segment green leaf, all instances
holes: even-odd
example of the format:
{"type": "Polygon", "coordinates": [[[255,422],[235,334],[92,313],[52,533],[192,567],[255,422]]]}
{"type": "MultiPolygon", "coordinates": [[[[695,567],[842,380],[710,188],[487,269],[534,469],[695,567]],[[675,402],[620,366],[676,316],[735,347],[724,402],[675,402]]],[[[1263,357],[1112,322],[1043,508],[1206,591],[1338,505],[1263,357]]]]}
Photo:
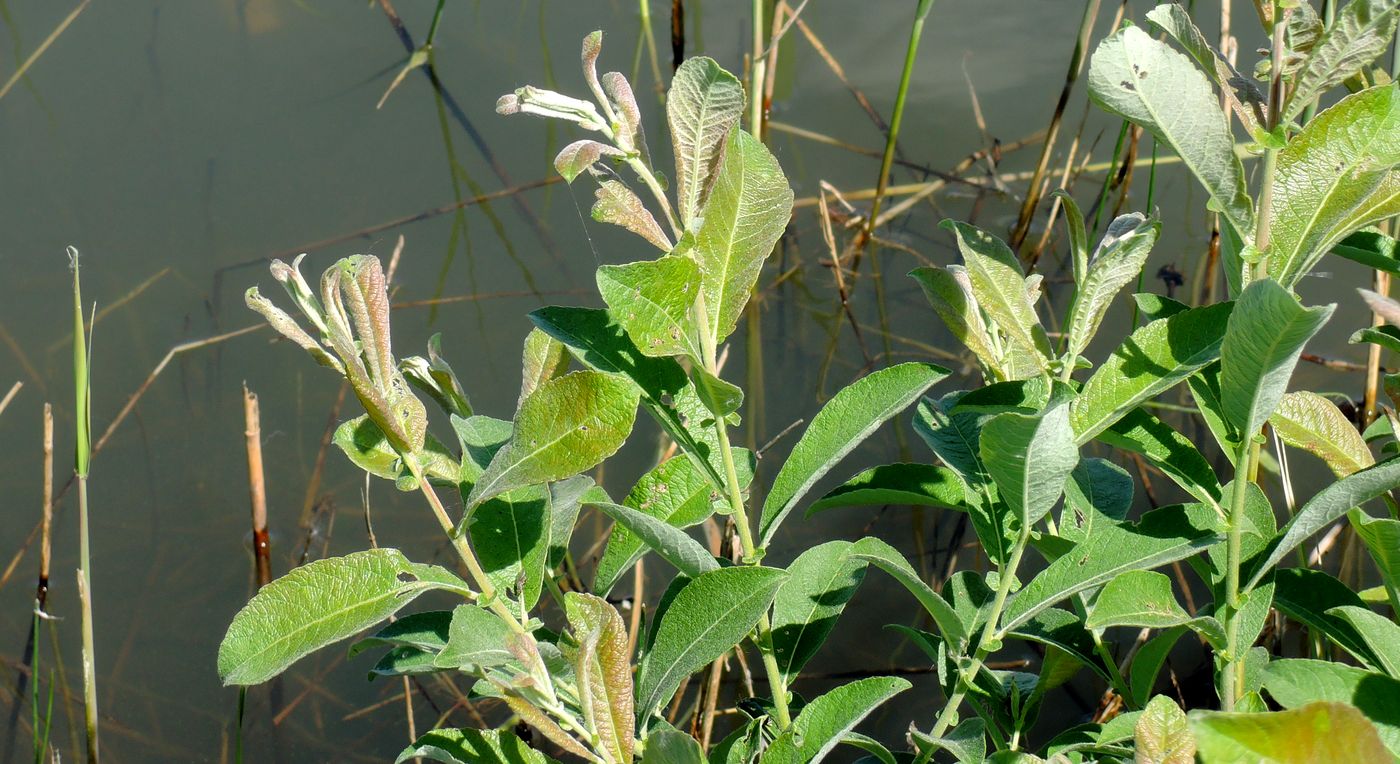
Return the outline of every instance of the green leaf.
{"type": "Polygon", "coordinates": [[[812,420],[776,476],[763,507],[760,523],[759,544],[766,547],[780,523],[821,477],[887,420],[906,408],[926,390],[949,374],[947,370],[932,364],[913,362],[900,364],[876,371],[852,383],[835,394],[812,420]]]}
{"type": "Polygon", "coordinates": [[[397,619],[371,636],[352,644],[346,656],[352,658],[366,650],[378,647],[388,647],[409,646],[423,650],[435,652],[439,651],[446,645],[452,616],[451,611],[427,611],[411,614],[397,619]]]}
{"type": "Polygon", "coordinates": [[[762,142],[737,128],[729,138],[725,156],[708,201],[701,210],[703,217],[692,254],[697,258],[709,322],[700,330],[707,332],[716,347],[732,332],[749,299],[763,264],[789,222],[793,200],[793,193],[778,163],[762,142]]]}
{"type": "Polygon", "coordinates": [[[1191,495],[1201,501],[1210,504],[1218,503],[1222,496],[1219,482],[1214,469],[1192,442],[1167,424],[1140,407],[1130,412],[1115,424],[1099,434],[1097,439],[1115,447],[1141,454],[1148,463],[1160,469],[1191,495]]]}
{"type": "Polygon", "coordinates": [[[1025,274],[1016,256],[1002,240],[973,226],[953,220],[944,220],[940,226],[953,232],[964,259],[971,288],[977,304],[1003,333],[1034,361],[1038,369],[1043,371],[1051,354],[1048,340],[1036,314],[1025,285],[1025,274]]]}
{"type": "Polygon", "coordinates": [[[554,163],[555,169],[567,182],[571,182],[605,157],[616,159],[626,157],[625,153],[614,147],[592,140],[584,139],[566,145],[556,156],[554,163]]]}
{"type": "Polygon", "coordinates": [[[713,463],[718,455],[697,439],[695,429],[673,404],[690,388],[685,371],[673,358],[650,358],[639,351],[621,327],[612,322],[605,310],[551,306],[534,311],[529,317],[539,328],[565,345],[581,363],[595,370],[625,375],[639,389],[642,404],[663,429],[701,469],[706,471],[717,487],[725,483],[713,463]]]}
{"type": "Polygon", "coordinates": [[[1391,620],[1376,613],[1370,609],[1353,605],[1347,605],[1329,609],[1326,614],[1348,623],[1375,656],[1378,662],[1378,667],[1392,679],[1400,679],[1400,626],[1391,620]]]}
{"type": "Polygon", "coordinates": [[[778,735],[760,759],[761,764],[803,764],[822,761],[836,746],[844,735],[849,732],[878,706],[911,686],[906,679],[892,677],[870,677],[834,689],[808,703],[793,721],[791,726],[778,735]]]}
{"type": "Polygon", "coordinates": [[[691,312],[700,282],[700,274],[695,262],[687,257],[667,256],[656,260],[646,260],[620,265],[602,265],[596,272],[597,285],[614,321],[624,329],[640,351],[649,356],[667,356],[684,355],[697,360],[703,359],[691,312]]]}
{"type": "Polygon", "coordinates": [[[953,392],[939,401],[925,399],[918,404],[913,423],[914,429],[939,459],[963,478],[965,504],[975,532],[989,558],[998,565],[1007,559],[1012,543],[1005,526],[1003,505],[996,497],[996,488],[982,460],[979,448],[981,428],[990,417],[979,413],[963,412],[950,412],[965,395],[953,392]]]}
{"type": "Polygon", "coordinates": [[[408,761],[421,758],[448,764],[557,764],[557,762],[530,748],[512,733],[494,730],[456,729],[447,728],[433,730],[421,736],[397,757],[396,764],[403,764],[408,761]]]}
{"type": "Polygon", "coordinates": [[[1186,714],[1170,699],[1164,696],[1157,696],[1147,704],[1135,727],[1135,761],[1139,764],[1191,764],[1195,761],[1196,743],[1188,726],[1186,714]]]}
{"type": "Polygon", "coordinates": [[[1058,530],[1061,537],[1074,542],[1078,542],[1093,534],[1098,526],[1123,522],[1132,504],[1134,485],[1132,477],[1122,468],[1102,458],[1085,458],[1075,467],[1066,486],[1066,498],[1058,530]]]}
{"type": "MultiPolygon", "coordinates": [[[[1285,709],[1297,709],[1319,701],[1350,705],[1357,709],[1374,723],[1380,740],[1393,756],[1400,756],[1400,682],[1385,676],[1338,663],[1303,659],[1272,660],[1265,670],[1264,688],[1285,709]]],[[[1376,761],[1390,760],[1389,756],[1369,759],[1332,758],[1327,760],[1376,761]]]]}
{"type": "Polygon", "coordinates": [[[1184,163],[1211,195],[1211,203],[1241,236],[1250,236],[1254,233],[1253,210],[1240,160],[1236,157],[1228,123],[1209,80],[1185,57],[1137,26],[1130,26],[1117,32],[1100,43],[1090,62],[1089,87],[1090,97],[1102,107],[1145,128],[1182,157],[1184,163]]]}
{"type": "MultiPolygon", "coordinates": [[[[338,425],[331,440],[355,466],[378,477],[393,480],[404,490],[417,490],[416,482],[383,432],[366,414],[338,425]]],[[[430,481],[442,484],[456,485],[461,468],[447,448],[429,434],[425,439],[424,448],[416,454],[421,467],[430,481]]]]}
{"type": "Polygon", "coordinates": [[[625,506],[608,503],[591,503],[596,507],[627,529],[635,537],[684,574],[693,578],[703,573],[716,570],[719,566],[714,557],[700,544],[682,530],[646,513],[625,506]]]}
{"type": "Polygon", "coordinates": [[[673,246],[667,235],[639,197],[621,181],[610,179],[600,181],[595,193],[595,200],[590,213],[595,221],[619,226],[645,239],[663,252],[669,252],[673,246]]]}
{"type": "Polygon", "coordinates": [[[660,729],[654,732],[648,737],[645,751],[640,764],[704,764],[705,760],[703,752],[698,742],[691,736],[663,722],[659,722],[660,729]]]}
{"type": "Polygon", "coordinates": [[[836,540],[809,548],[788,566],[789,578],[778,591],[774,601],[772,619],[772,642],[779,669],[787,680],[792,680],[824,643],[847,604],[863,581],[868,562],[853,556],[853,543],[842,540],[836,540]]]}
{"type": "Polygon", "coordinates": [[[994,349],[996,345],[989,332],[973,293],[966,270],[956,270],[940,267],[920,267],[909,273],[919,284],[932,307],[958,341],[975,355],[993,379],[1006,379],[1015,376],[1003,362],[1002,354],[994,349]]]}
{"type": "Polygon", "coordinates": [[[1351,233],[1386,216],[1382,211],[1368,211],[1386,191],[1391,170],[1400,159],[1400,98],[1394,85],[1385,85],[1351,95],[1318,114],[1279,152],[1270,220],[1271,240],[1266,254],[1269,274],[1283,286],[1292,287],[1334,246],[1351,233]]]}
{"type": "Polygon", "coordinates": [[[932,739],[916,731],[911,733],[920,751],[926,751],[930,748],[948,750],[959,764],[983,764],[986,758],[986,724],[982,719],[974,717],[961,722],[941,739],[932,739]]]}
{"type": "Polygon", "coordinates": [[[1161,668],[1165,663],[1173,648],[1186,631],[1186,627],[1178,627],[1162,631],[1143,644],[1131,661],[1129,672],[1133,706],[1144,706],[1152,692],[1161,668]]]}
{"type": "Polygon", "coordinates": [[[692,366],[690,373],[695,392],[708,413],[714,417],[727,418],[739,410],[744,398],[742,389],[710,373],[700,366],[692,366]]]}
{"type": "Polygon", "coordinates": [[[527,335],[523,345],[522,356],[522,384],[517,406],[544,382],[564,374],[568,368],[568,355],[562,343],[535,327],[527,335]]]}
{"type": "Polygon", "coordinates": [[[1149,570],[1173,561],[1186,558],[1218,542],[1222,537],[1192,518],[1183,506],[1178,505],[1147,512],[1136,525],[1109,526],[1076,547],[1072,553],[1062,556],[1037,575],[1008,602],[1001,627],[1003,632],[1013,629],[1042,610],[1081,591],[1107,582],[1132,570],[1149,570]]]}
{"type": "Polygon", "coordinates": [[[388,618],[419,595],[435,588],[467,593],[466,585],[440,567],[411,563],[396,549],[382,548],[311,562],[264,586],[234,618],[218,650],[218,673],[225,686],[259,684],[279,674],[300,658],[316,650],[349,637],[388,618]]]}
{"type": "Polygon", "coordinates": [[[652,714],[675,693],[683,679],[713,661],[738,644],[753,628],[772,602],[777,589],[788,576],[784,571],[765,567],[745,566],[716,569],[694,578],[681,588],[659,620],[655,636],[637,677],[637,707],[640,719],[652,714]]]}
{"type": "Polygon", "coordinates": [[[1339,478],[1376,464],[1374,458],[1355,426],[1331,400],[1309,391],[1297,391],[1285,394],[1269,421],[1282,440],[1288,445],[1306,450],[1324,460],[1339,478]]]}
{"type": "Polygon", "coordinates": [[[1363,328],[1352,335],[1348,341],[1352,344],[1360,344],[1365,343],[1378,345],[1384,349],[1400,353],[1400,327],[1382,325],[1380,326],[1363,328]]]}
{"type": "Polygon", "coordinates": [[[1400,5],[1393,0],[1352,0],[1338,12],[1337,16],[1311,48],[1311,52],[1293,78],[1294,86],[1283,108],[1283,117],[1288,120],[1296,118],[1306,107],[1332,88],[1357,74],[1386,50],[1395,34],[1400,5]]]}
{"type": "Polygon", "coordinates": [[[675,72],[667,99],[667,119],[674,147],[677,178],[678,211],[682,225],[689,229],[693,219],[700,215],[714,181],[714,175],[723,157],[727,138],[739,122],[744,107],[744,91],[738,80],[708,57],[694,57],[683,62],[675,72]]]}
{"type": "Polygon", "coordinates": [[[510,627],[496,615],[476,605],[463,604],[456,607],[453,612],[447,644],[433,661],[440,668],[471,670],[503,665],[516,659],[509,646],[514,637],[510,627]]]}
{"type": "Polygon", "coordinates": [[[585,476],[577,476],[549,484],[547,492],[549,525],[548,534],[548,550],[546,570],[554,570],[564,563],[582,504],[586,501],[611,501],[606,492],[595,484],[592,478],[585,476]]]}
{"type": "Polygon", "coordinates": [[[1379,668],[1382,662],[1371,651],[1362,635],[1346,619],[1330,613],[1340,607],[1364,607],[1363,602],[1348,586],[1324,571],[1301,568],[1289,568],[1276,571],[1273,604],[1280,612],[1320,633],[1350,653],[1369,668],[1379,668]]]}
{"type": "Polygon", "coordinates": [[[1137,213],[1119,216],[1110,223],[1103,239],[1088,262],[1088,270],[1076,292],[1066,325],[1068,336],[1066,358],[1071,361],[1083,353],[1096,333],[1114,298],[1121,289],[1139,276],[1159,235],[1160,223],[1137,213]]]}
{"type": "MultiPolygon", "coordinates": [[[[690,459],[672,457],[641,477],[622,503],[676,528],[689,528],[702,522],[712,515],[720,498],[712,484],[690,459]]],[[[598,593],[606,594],[635,562],[645,553],[645,544],[623,524],[616,524],[610,532],[605,550],[596,567],[593,588],[598,593]]],[[[752,458],[748,451],[735,449],[735,462],[742,486],[746,487],[752,476],[752,458]]]]}
{"type": "Polygon", "coordinates": [[[544,485],[535,485],[515,489],[489,499],[478,506],[469,516],[467,529],[480,563],[495,587],[518,597],[527,608],[535,606],[542,592],[548,559],[550,538],[548,493],[544,485]]]}
{"type": "Polygon", "coordinates": [[[1229,318],[1221,351],[1221,392],[1225,415],[1237,431],[1249,437],[1258,432],[1277,407],[1304,346],[1330,317],[1336,305],[1305,308],[1285,289],[1269,278],[1252,282],[1243,292],[1229,318]]]}
{"type": "Polygon", "coordinates": [[[851,549],[852,556],[875,565],[893,577],[914,595],[924,607],[937,626],[943,638],[955,652],[960,652],[967,642],[969,636],[959,615],[949,603],[932,590],[920,577],[904,556],[884,541],[873,537],[866,537],[856,542],[851,549]]]}
{"type": "Polygon", "coordinates": [[[1151,322],[1135,330],[1089,379],[1072,405],[1071,419],[1078,444],[1086,443],[1117,422],[1142,403],[1154,398],[1218,358],[1221,354],[1227,320],[1238,309],[1228,302],[1188,310],[1151,322]]]}
{"type": "Polygon", "coordinates": [[[1264,575],[1302,542],[1355,507],[1384,494],[1400,485],[1400,459],[1392,459],[1352,474],[1329,485],[1320,491],[1304,505],[1284,527],[1274,543],[1270,552],[1256,568],[1245,589],[1254,587],[1264,575]]]}
{"type": "Polygon", "coordinates": [[[1080,617],[1065,610],[1051,607],[1040,612],[1008,633],[1009,637],[1032,641],[1056,648],[1097,673],[1106,681],[1111,681],[1102,662],[1097,655],[1094,639],[1080,617]]]}
{"type": "Polygon", "coordinates": [[[1351,525],[1368,550],[1386,585],[1392,589],[1400,589],[1400,521],[1389,519],[1372,519],[1358,509],[1351,509],[1348,514],[1351,525]]]}
{"type": "Polygon", "coordinates": [[[1357,709],[1344,703],[1328,703],[1318,702],[1289,711],[1269,713],[1233,713],[1194,711],[1187,717],[1196,739],[1198,756],[1202,764],[1309,764],[1326,761],[1381,762],[1390,758],[1375,729],[1357,709]]]}
{"type": "Polygon", "coordinates": [[[631,762],[634,743],[633,687],[627,628],[614,607],[596,595],[569,592],[565,596],[565,609],[571,630],[578,644],[575,660],[575,674],[580,692],[586,699],[584,714],[597,734],[600,746],[617,762],[631,762]]]}
{"type": "MultiPolygon", "coordinates": [[[[1361,230],[1348,235],[1332,249],[1332,253],[1349,260],[1380,270],[1395,274],[1400,272],[1400,246],[1397,246],[1397,240],[1375,230],[1361,230]]],[[[1396,185],[1393,178],[1390,186],[1396,185]]]]}
{"type": "Polygon", "coordinates": [[[857,474],[810,505],[806,513],[808,517],[820,511],[840,507],[896,505],[925,506],[961,509],[965,503],[964,484],[955,471],[942,466],[906,463],[895,463],[872,468],[857,474]]]}
{"type": "Polygon", "coordinates": [[[1185,624],[1191,618],[1179,604],[1172,590],[1171,580],[1163,574],[1146,570],[1130,570],[1108,581],[1101,590],[1085,623],[1087,628],[1096,630],[1116,626],[1133,626],[1162,629],[1185,624]]]}
{"type": "Polygon", "coordinates": [[[460,444],[463,456],[462,465],[461,482],[474,484],[499,450],[509,441],[513,427],[512,423],[482,415],[475,415],[467,418],[456,416],[450,417],[451,424],[460,444]]]}
{"type": "Polygon", "coordinates": [[[578,371],[545,382],[523,401],[517,413],[511,439],[497,454],[473,487],[466,501],[469,511],[486,500],[511,489],[570,477],[593,467],[617,451],[630,433],[635,419],[638,395],[635,387],[622,377],[597,371],[578,371]]]}
{"type": "Polygon", "coordinates": [[[1070,424],[1070,407],[1063,403],[1054,403],[1044,412],[1032,415],[1009,412],[995,416],[983,425],[980,446],[982,459],[999,490],[1001,497],[1019,518],[1022,529],[1028,529],[1046,515],[1063,494],[1065,483],[1078,461],[1079,455],[1070,424]]]}

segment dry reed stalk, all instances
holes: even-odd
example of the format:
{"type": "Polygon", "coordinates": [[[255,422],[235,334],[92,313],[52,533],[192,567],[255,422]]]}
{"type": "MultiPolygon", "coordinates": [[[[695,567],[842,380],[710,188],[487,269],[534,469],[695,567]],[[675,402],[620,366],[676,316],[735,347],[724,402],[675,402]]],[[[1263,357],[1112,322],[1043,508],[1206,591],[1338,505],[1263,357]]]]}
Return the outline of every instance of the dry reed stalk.
{"type": "Polygon", "coordinates": [[[51,539],[53,496],[53,483],[54,425],[51,404],[45,402],[43,412],[43,438],[42,442],[43,458],[43,480],[39,577],[36,588],[36,598],[37,606],[41,611],[45,609],[48,591],[51,562],[51,539]]]}
{"type": "Polygon", "coordinates": [[[23,386],[22,381],[15,381],[3,398],[0,398],[0,414],[4,411],[16,396],[23,386]]]}
{"type": "Polygon", "coordinates": [[[69,13],[12,74],[0,89],[0,100],[4,97],[46,51],[53,43],[76,19],[88,6],[92,0],[82,0],[79,4],[69,13]]]}
{"type": "Polygon", "coordinates": [[[245,445],[247,458],[252,530],[252,537],[255,562],[256,582],[259,589],[271,582],[270,543],[267,522],[266,494],[261,443],[260,414],[257,395],[249,390],[246,381],[243,385],[243,405],[245,424],[245,445]]]}

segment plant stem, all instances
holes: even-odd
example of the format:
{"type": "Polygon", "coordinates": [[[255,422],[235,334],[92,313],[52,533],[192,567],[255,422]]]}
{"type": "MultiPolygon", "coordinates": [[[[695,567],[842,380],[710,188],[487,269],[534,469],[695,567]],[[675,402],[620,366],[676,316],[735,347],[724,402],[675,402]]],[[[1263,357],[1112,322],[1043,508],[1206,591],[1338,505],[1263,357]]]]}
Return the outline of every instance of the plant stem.
{"type": "Polygon", "coordinates": [[[872,236],[893,163],[905,105],[925,19],[931,10],[934,0],[919,0],[911,30],[902,72],[891,117],[890,124],[871,210],[866,219],[866,224],[861,238],[862,244],[872,236]]]}
{"type": "Polygon", "coordinates": [[[81,607],[82,659],[84,687],[85,722],[87,737],[87,755],[89,762],[98,762],[99,754],[94,635],[92,607],[90,548],[90,532],[87,490],[91,451],[90,444],[90,398],[89,347],[83,319],[78,250],[70,246],[68,250],[73,276],[74,345],[73,362],[75,390],[75,472],[79,493],[80,560],[77,575],[81,607]]]}
{"type": "Polygon", "coordinates": [[[524,628],[505,604],[476,557],[465,533],[457,534],[452,520],[441,501],[428,482],[416,458],[411,454],[402,454],[403,462],[417,481],[421,491],[432,509],[441,526],[466,566],[473,581],[480,590],[482,600],[491,611],[500,617],[517,633],[525,634],[524,628]]]}
{"type": "Polygon", "coordinates": [[[1030,528],[1026,527],[1021,533],[1005,566],[1001,568],[997,590],[976,650],[969,665],[959,673],[955,690],[940,714],[929,736],[935,739],[941,738],[951,725],[957,710],[984,662],[1000,641],[997,625],[1014,581],[1016,572],[1030,539],[1030,528]]]}
{"type": "Polygon", "coordinates": [[[1222,710],[1233,711],[1242,683],[1243,663],[1240,656],[1238,612],[1240,607],[1240,568],[1242,561],[1242,533],[1250,474],[1258,458],[1259,450],[1251,435],[1243,440],[1236,455],[1236,472],[1231,499],[1228,526],[1226,583],[1224,616],[1227,635],[1227,662],[1222,690],[1222,710]]]}

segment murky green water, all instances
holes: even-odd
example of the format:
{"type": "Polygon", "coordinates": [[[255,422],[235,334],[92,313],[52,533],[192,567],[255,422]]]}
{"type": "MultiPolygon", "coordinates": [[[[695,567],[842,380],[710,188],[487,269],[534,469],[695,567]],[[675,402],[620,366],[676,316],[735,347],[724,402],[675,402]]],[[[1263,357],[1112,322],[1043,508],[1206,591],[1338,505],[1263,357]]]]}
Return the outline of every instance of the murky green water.
{"type": "MultiPolygon", "coordinates": [[[[572,135],[540,121],[494,115],[495,97],[528,82],[581,93],[576,54],[583,33],[606,29],[603,65],[631,73],[639,26],[635,2],[457,2],[447,12],[435,55],[443,82],[508,180],[500,177],[442,99],[416,73],[377,111],[375,105],[405,55],[379,8],[317,0],[97,1],[0,104],[0,391],[18,378],[26,387],[0,419],[0,566],[21,549],[40,514],[40,408],[49,399],[58,413],[59,486],[67,478],[72,441],[67,244],[82,250],[85,297],[102,309],[140,291],[100,319],[94,338],[94,427],[99,433],[172,346],[257,323],[241,302],[246,285],[271,282],[259,258],[308,250],[312,272],[348,253],[390,254],[398,234],[406,238],[397,301],[457,298],[434,307],[407,307],[394,314],[397,350],[415,353],[435,331],[480,411],[508,417],[516,400],[526,312],[545,303],[595,304],[591,273],[596,265],[650,256],[636,240],[586,221],[592,189],[557,184],[398,226],[384,223],[553,175],[550,158],[572,135]]],[[[337,384],[296,350],[260,332],[175,357],[93,463],[94,590],[104,749],[113,761],[212,761],[232,758],[236,693],[219,687],[213,657],[228,620],[251,593],[240,383],[260,393],[275,569],[282,573],[301,555],[340,554],[366,546],[361,476],[331,452],[319,493],[334,502],[309,540],[297,522],[337,384]]],[[[764,292],[759,330],[736,334],[727,368],[767,405],[750,422],[750,443],[764,444],[871,363],[931,357],[927,348],[953,347],[905,272],[923,258],[943,264],[955,256],[935,224],[942,216],[969,216],[1001,234],[1015,221],[1015,201],[953,185],[884,233],[900,247],[879,250],[887,310],[880,314],[868,264],[852,298],[861,343],[841,313],[813,207],[799,208],[785,248],[764,281],[796,268],[781,286],[764,292]],[[752,341],[762,343],[763,367],[746,362],[752,341]]],[[[928,22],[903,133],[906,158],[943,169],[986,144],[973,117],[967,81],[974,83],[989,133],[1007,144],[1043,127],[1058,95],[1080,10],[1071,2],[940,0],[928,22]]],[[[331,648],[302,662],[275,689],[250,692],[246,749],[248,761],[334,761],[391,759],[407,741],[400,683],[363,680],[370,663],[331,648]]],[[[878,110],[889,113],[914,3],[815,1],[803,16],[878,110]]],[[[882,136],[796,29],[786,37],[772,118],[871,149],[882,148],[882,136]]],[[[924,660],[879,625],[912,605],[882,581],[859,595],[819,671],[924,666],[924,660]]],[[[0,590],[0,739],[14,737],[17,761],[29,751],[28,708],[10,722],[38,560],[31,547],[0,590]]],[[[878,161],[775,130],[770,140],[801,198],[815,194],[822,179],[847,192],[874,185],[878,161]]],[[[1174,264],[1192,282],[1207,231],[1198,195],[1174,169],[1161,169],[1154,198],[1170,225],[1152,266],[1174,264]]],[[[76,511],[70,498],[57,511],[51,599],[73,709],[81,709],[75,595],[76,511]]],[[[422,560],[446,555],[434,525],[418,501],[376,481],[368,494],[378,540],[422,560]]],[[[687,46],[739,71],[748,36],[747,2],[687,2],[687,46]]],[[[833,515],[820,523],[791,522],[773,553],[780,563],[814,540],[873,531],[913,552],[913,524],[903,509],[833,515]]],[[[66,13],[68,4],[0,1],[0,78],[6,78],[66,13]]],[[[1333,278],[1307,284],[1308,297],[1344,300],[1318,352],[1361,361],[1343,339],[1366,319],[1349,290],[1362,279],[1356,268],[1337,268],[1333,278]]],[[[887,428],[836,472],[839,479],[871,463],[926,455],[910,433],[887,428]]],[[[651,427],[645,423],[604,477],[613,495],[622,495],[655,454],[651,427]]],[[[897,738],[936,692],[924,677],[878,728],[897,738]]],[[[414,706],[419,730],[452,709],[451,689],[429,681],[414,706]]],[[[1106,161],[1118,126],[1090,111],[1081,141],[1106,161]]],[[[645,55],[638,80],[654,147],[665,142],[645,55]]],[[[953,518],[928,515],[922,526],[942,568],[953,518]]],[[[77,738],[60,691],[54,740],[73,760],[77,738]]],[[[662,69],[669,73],[669,3],[653,7],[662,69]]],[[[421,37],[433,3],[399,0],[407,28],[421,37]]],[[[1360,377],[1307,369],[1321,387],[1356,393],[1360,377]]],[[[1066,133],[1078,131],[1085,112],[1082,84],[1066,114],[1066,133]]],[[[1002,172],[1026,170],[1035,148],[1005,155],[1002,172]]],[[[1138,168],[1130,208],[1145,201],[1146,166],[1138,168]]],[[[1100,178],[1085,176],[1079,196],[1092,199],[1100,178]]],[[[579,535],[590,538],[602,524],[586,517],[579,535]]],[[[919,181],[921,173],[898,169],[893,182],[919,181]]]]}

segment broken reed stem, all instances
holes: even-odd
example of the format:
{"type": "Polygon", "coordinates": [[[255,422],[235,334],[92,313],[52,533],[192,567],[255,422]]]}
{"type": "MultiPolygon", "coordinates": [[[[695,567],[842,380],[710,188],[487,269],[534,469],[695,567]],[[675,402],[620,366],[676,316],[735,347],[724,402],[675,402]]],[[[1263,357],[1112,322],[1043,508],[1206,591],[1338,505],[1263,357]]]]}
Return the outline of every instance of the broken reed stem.
{"type": "Polygon", "coordinates": [[[1008,243],[1013,251],[1018,251],[1026,238],[1040,198],[1041,180],[1047,170],[1066,107],[1074,85],[1081,73],[1090,36],[1100,5],[1100,0],[1086,0],[1084,9],[1066,77],[1047,131],[1040,155],[1018,218],[1017,224],[1008,243]]]}
{"type": "Polygon", "coordinates": [[[242,387],[245,425],[245,443],[247,458],[252,530],[252,539],[255,561],[256,584],[259,589],[271,582],[270,545],[267,523],[266,495],[261,444],[260,417],[258,398],[244,382],[242,387]]]}
{"type": "Polygon", "coordinates": [[[39,610],[45,610],[48,592],[51,560],[51,536],[53,497],[53,424],[52,405],[46,402],[43,409],[43,478],[40,561],[38,581],[36,587],[36,602],[39,610]]]}

